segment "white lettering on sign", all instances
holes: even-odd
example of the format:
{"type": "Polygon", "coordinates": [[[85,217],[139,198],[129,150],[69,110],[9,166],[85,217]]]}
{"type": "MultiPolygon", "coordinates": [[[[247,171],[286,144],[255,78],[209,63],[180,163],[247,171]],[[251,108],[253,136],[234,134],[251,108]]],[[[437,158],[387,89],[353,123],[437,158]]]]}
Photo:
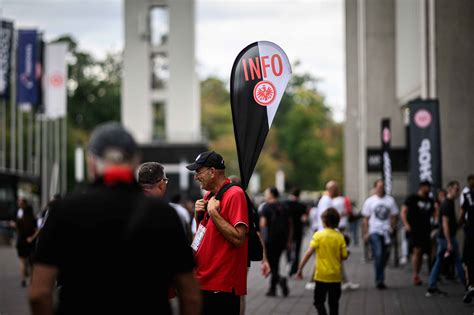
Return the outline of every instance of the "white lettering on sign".
{"type": "Polygon", "coordinates": [[[427,181],[425,180],[432,182],[432,167],[431,160],[432,162],[431,153],[431,144],[429,139],[423,139],[420,146],[418,150],[419,152],[418,160],[419,162],[419,175],[420,181],[427,181]]]}
{"type": "Polygon", "coordinates": [[[392,174],[391,167],[391,160],[389,156],[388,152],[384,152],[383,154],[384,168],[383,166],[384,176],[385,190],[386,194],[391,195],[392,187],[392,179],[391,172],[392,174]]]}

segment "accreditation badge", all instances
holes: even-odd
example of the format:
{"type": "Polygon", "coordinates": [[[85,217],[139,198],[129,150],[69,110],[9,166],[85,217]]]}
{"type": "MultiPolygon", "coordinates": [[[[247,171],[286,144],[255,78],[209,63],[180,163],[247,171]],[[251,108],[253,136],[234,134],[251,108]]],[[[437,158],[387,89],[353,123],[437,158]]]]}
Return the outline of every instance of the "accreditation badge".
{"type": "Polygon", "coordinates": [[[201,224],[200,224],[198,229],[192,242],[191,247],[196,253],[201,243],[203,238],[206,231],[206,227],[205,227],[201,224]]]}

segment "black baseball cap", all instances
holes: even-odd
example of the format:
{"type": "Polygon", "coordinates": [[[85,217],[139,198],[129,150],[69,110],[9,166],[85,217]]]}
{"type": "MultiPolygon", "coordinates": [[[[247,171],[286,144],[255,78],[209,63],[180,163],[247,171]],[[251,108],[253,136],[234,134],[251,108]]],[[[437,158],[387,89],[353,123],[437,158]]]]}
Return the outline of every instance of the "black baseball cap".
{"type": "Polygon", "coordinates": [[[427,180],[423,180],[425,181],[421,181],[419,184],[419,187],[425,186],[430,187],[432,186],[431,182],[427,180]]]}
{"type": "Polygon", "coordinates": [[[108,122],[99,125],[94,130],[90,138],[88,150],[93,154],[99,157],[103,157],[104,152],[108,149],[115,149],[119,150],[124,154],[126,158],[132,158],[138,151],[138,147],[132,135],[122,126],[116,122],[108,122]]]}
{"type": "Polygon", "coordinates": [[[217,169],[225,169],[225,165],[224,160],[221,155],[213,151],[207,151],[198,155],[193,163],[186,166],[186,168],[192,171],[196,171],[198,169],[202,167],[213,167],[217,169]]]}

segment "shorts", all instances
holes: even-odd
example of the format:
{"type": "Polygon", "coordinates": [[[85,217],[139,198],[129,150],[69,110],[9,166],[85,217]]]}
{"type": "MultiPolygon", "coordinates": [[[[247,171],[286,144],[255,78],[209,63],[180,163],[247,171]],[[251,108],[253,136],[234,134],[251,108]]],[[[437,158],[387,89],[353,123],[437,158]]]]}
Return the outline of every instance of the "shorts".
{"type": "Polygon", "coordinates": [[[463,251],[462,261],[467,264],[473,264],[474,262],[474,234],[472,231],[471,233],[467,232],[465,236],[464,242],[463,251]]]}
{"type": "Polygon", "coordinates": [[[18,242],[16,247],[17,249],[18,256],[22,258],[30,258],[31,255],[34,249],[34,243],[29,243],[25,241],[22,241],[18,242]]]}
{"type": "Polygon", "coordinates": [[[414,247],[422,249],[422,253],[429,254],[431,253],[431,242],[430,235],[429,233],[425,233],[425,235],[421,235],[409,233],[407,233],[407,236],[409,244],[410,251],[412,251],[414,247]]]}

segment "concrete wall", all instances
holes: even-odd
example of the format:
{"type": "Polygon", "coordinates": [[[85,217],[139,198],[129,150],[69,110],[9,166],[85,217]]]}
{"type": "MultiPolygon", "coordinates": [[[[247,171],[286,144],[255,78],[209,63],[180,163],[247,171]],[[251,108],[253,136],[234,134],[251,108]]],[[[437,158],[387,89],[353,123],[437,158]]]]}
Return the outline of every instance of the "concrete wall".
{"type": "MultiPolygon", "coordinates": [[[[345,190],[360,206],[368,195],[372,187],[373,181],[381,176],[380,174],[367,174],[365,169],[366,157],[365,151],[367,147],[377,147],[381,145],[380,134],[381,122],[382,118],[390,118],[392,129],[392,146],[405,146],[405,132],[402,113],[396,101],[395,36],[395,0],[346,0],[346,40],[347,100],[345,134],[345,190]]],[[[402,174],[394,174],[393,183],[393,195],[406,194],[406,176],[402,174]]]]}
{"type": "Polygon", "coordinates": [[[358,175],[359,152],[358,139],[358,117],[358,60],[357,31],[357,0],[347,0],[345,5],[346,19],[345,27],[346,35],[346,83],[347,88],[346,113],[346,120],[344,128],[344,176],[345,180],[344,187],[344,193],[355,199],[359,194],[358,175]]]}
{"type": "Polygon", "coordinates": [[[437,81],[436,88],[440,103],[442,154],[443,161],[442,165],[443,181],[445,186],[449,180],[457,179],[464,186],[467,174],[474,173],[474,45],[474,1],[470,0],[444,1],[437,0],[435,8],[436,60],[436,69],[437,81]]]}

